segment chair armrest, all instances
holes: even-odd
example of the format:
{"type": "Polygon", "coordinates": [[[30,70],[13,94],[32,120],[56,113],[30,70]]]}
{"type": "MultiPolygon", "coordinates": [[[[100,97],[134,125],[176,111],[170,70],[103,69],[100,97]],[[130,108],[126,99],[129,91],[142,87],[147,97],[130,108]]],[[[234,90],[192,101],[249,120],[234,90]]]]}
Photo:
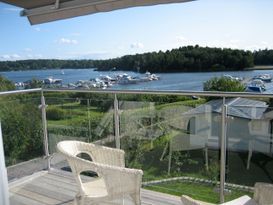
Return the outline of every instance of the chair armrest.
{"type": "Polygon", "coordinates": [[[97,165],[100,166],[101,170],[100,169],[103,178],[104,178],[109,195],[114,196],[118,194],[129,193],[136,193],[140,194],[140,187],[141,189],[143,171],[138,169],[131,169],[122,167],[103,165],[97,165]]]}
{"type": "Polygon", "coordinates": [[[79,158],[73,157],[69,157],[68,160],[72,169],[74,166],[73,171],[77,180],[80,185],[82,184],[80,177],[80,173],[86,171],[93,171],[97,173],[99,177],[101,177],[104,179],[109,196],[114,196],[118,194],[129,193],[134,193],[139,192],[140,194],[140,189],[141,185],[143,172],[141,170],[125,168],[123,167],[113,166],[97,163],[79,158]]]}
{"type": "Polygon", "coordinates": [[[254,197],[253,197],[256,202],[260,205],[272,205],[273,203],[273,184],[265,183],[264,183],[259,182],[255,184],[254,189],[254,197]]]}

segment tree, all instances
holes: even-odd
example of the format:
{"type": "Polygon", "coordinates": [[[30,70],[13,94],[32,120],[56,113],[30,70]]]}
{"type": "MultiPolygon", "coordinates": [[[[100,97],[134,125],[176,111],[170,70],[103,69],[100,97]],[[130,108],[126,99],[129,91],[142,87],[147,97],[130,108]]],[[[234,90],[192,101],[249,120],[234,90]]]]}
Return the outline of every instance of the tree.
{"type": "Polygon", "coordinates": [[[26,103],[18,102],[18,99],[13,101],[7,101],[1,102],[0,116],[2,122],[3,138],[4,150],[6,158],[6,164],[9,165],[15,164],[19,162],[24,161],[38,157],[43,155],[43,140],[40,111],[34,104],[30,103],[26,103]]]}
{"type": "Polygon", "coordinates": [[[0,75],[0,91],[15,90],[15,86],[11,81],[0,75]]]}
{"type": "Polygon", "coordinates": [[[206,91],[216,91],[233,92],[243,92],[245,89],[244,85],[240,82],[241,81],[231,79],[226,77],[218,77],[220,78],[215,77],[207,81],[203,84],[203,90],[206,91]]]}
{"type": "MultiPolygon", "coordinates": [[[[17,95],[19,96],[9,96],[1,97],[0,104],[0,118],[2,126],[3,136],[3,140],[6,163],[8,166],[13,164],[40,156],[42,156],[43,152],[43,143],[41,121],[41,116],[40,111],[37,107],[37,104],[30,101],[24,101],[22,100],[28,96],[17,95]]],[[[0,91],[14,90],[15,86],[12,82],[1,76],[0,77],[0,91]]]]}

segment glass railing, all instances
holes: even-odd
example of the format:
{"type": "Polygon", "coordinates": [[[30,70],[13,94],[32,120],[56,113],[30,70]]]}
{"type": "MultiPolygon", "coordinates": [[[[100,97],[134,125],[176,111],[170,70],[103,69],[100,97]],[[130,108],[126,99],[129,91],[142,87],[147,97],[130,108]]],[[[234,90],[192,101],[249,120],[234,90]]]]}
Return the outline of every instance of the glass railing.
{"type": "MultiPolygon", "coordinates": [[[[215,203],[220,202],[220,196],[227,201],[246,194],[252,197],[254,182],[273,182],[272,133],[272,122],[273,116],[270,101],[268,95],[259,95],[243,93],[210,93],[200,92],[192,93],[186,92],[124,91],[83,91],[44,90],[46,105],[47,129],[48,143],[51,167],[62,170],[69,170],[64,158],[56,152],[56,144],[63,140],[76,140],[95,143],[111,147],[119,147],[125,151],[126,161],[126,167],[142,169],[144,173],[143,178],[143,188],[167,193],[179,196],[184,194],[203,201],[215,203]],[[227,109],[222,109],[224,104],[227,109]]],[[[32,109],[37,109],[39,114],[38,106],[41,102],[38,97],[36,105],[32,104],[32,109]]],[[[40,125],[40,132],[42,127],[41,119],[34,121],[40,125]]],[[[12,108],[8,107],[7,111],[12,112],[12,108]]],[[[5,155],[8,161],[9,155],[5,155]]],[[[43,146],[39,148],[43,150],[43,146]]]]}

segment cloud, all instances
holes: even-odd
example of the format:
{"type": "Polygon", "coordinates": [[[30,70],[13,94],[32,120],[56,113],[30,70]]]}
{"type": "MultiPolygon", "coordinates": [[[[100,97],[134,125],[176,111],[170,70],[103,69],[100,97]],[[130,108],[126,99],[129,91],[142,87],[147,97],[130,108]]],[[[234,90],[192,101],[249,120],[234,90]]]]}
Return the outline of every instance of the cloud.
{"type": "Polygon", "coordinates": [[[21,58],[21,56],[17,54],[4,54],[0,56],[1,59],[6,60],[16,60],[21,58]]]}
{"type": "Polygon", "coordinates": [[[18,8],[8,7],[7,8],[3,8],[3,10],[13,12],[18,12],[22,10],[23,9],[18,8]]]}
{"type": "Polygon", "coordinates": [[[32,52],[32,49],[30,48],[25,48],[24,51],[28,52],[32,52]]]}
{"type": "Polygon", "coordinates": [[[176,36],[176,39],[179,41],[183,41],[181,42],[188,40],[183,36],[176,36]]]}
{"type": "Polygon", "coordinates": [[[19,58],[21,58],[21,56],[17,54],[13,54],[10,56],[14,59],[19,58]]]}
{"type": "Polygon", "coordinates": [[[5,54],[0,56],[2,57],[0,58],[8,60],[12,57],[9,55],[5,54]]]}
{"type": "Polygon", "coordinates": [[[40,32],[42,30],[40,29],[42,28],[38,27],[33,28],[36,30],[34,31],[40,32]]]}
{"type": "Polygon", "coordinates": [[[78,44],[78,41],[73,39],[63,38],[61,38],[58,42],[61,44],[70,44],[74,45],[78,44]]]}
{"type": "Polygon", "coordinates": [[[241,42],[240,40],[236,39],[232,39],[228,41],[233,44],[237,44],[241,42]]]}
{"type": "Polygon", "coordinates": [[[244,48],[247,50],[255,51],[256,49],[256,51],[262,49],[273,49],[273,46],[267,43],[266,44],[263,42],[262,42],[258,44],[249,45],[244,48]]]}
{"type": "Polygon", "coordinates": [[[26,57],[26,59],[41,59],[43,56],[44,55],[38,54],[27,54],[26,57]]]}
{"type": "Polygon", "coordinates": [[[136,43],[133,43],[129,46],[133,49],[140,49],[144,48],[144,44],[139,42],[134,42],[136,43]]]}
{"type": "Polygon", "coordinates": [[[120,45],[116,47],[119,51],[120,50],[124,49],[124,46],[120,45]]]}
{"type": "Polygon", "coordinates": [[[37,54],[36,53],[35,58],[42,58],[44,56],[41,54],[37,54]]]}
{"type": "Polygon", "coordinates": [[[66,56],[62,56],[59,58],[66,59],[107,59],[112,57],[112,53],[107,51],[94,51],[96,52],[91,51],[88,51],[84,52],[70,52],[65,55],[66,56]]]}
{"type": "Polygon", "coordinates": [[[81,36],[81,34],[79,33],[72,33],[69,35],[74,36],[81,36]]]}

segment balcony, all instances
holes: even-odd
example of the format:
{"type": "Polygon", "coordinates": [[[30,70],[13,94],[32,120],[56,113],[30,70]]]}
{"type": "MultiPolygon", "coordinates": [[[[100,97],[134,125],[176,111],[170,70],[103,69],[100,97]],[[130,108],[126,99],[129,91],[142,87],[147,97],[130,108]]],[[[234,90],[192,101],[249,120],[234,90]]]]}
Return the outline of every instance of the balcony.
{"type": "MultiPolygon", "coordinates": [[[[259,95],[251,93],[178,92],[159,91],[66,90],[38,89],[0,93],[1,105],[0,110],[5,152],[5,161],[7,166],[9,182],[10,204],[72,204],[77,188],[66,160],[56,150],[56,145],[59,141],[73,139],[123,149],[126,154],[126,167],[143,169],[142,198],[142,204],[181,204],[179,196],[183,194],[188,195],[196,199],[212,203],[230,200],[246,194],[252,197],[254,182],[273,182],[272,127],[272,96],[267,94],[259,95]]],[[[88,180],[93,173],[85,173],[83,178],[88,180]]],[[[125,199],[126,204],[131,204],[125,199]]]]}

